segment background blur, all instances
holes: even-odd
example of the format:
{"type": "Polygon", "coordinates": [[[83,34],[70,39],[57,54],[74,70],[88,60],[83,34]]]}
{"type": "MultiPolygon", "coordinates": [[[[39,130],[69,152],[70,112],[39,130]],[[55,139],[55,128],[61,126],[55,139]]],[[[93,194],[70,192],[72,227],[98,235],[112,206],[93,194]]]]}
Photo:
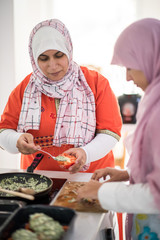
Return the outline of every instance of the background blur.
{"type": "MultiPolygon", "coordinates": [[[[110,65],[114,44],[121,31],[128,25],[136,20],[147,17],[152,17],[160,19],[160,0],[78,0],[0,0],[0,29],[1,33],[0,44],[0,114],[2,113],[10,93],[15,86],[25,78],[32,70],[28,53],[28,41],[31,30],[35,25],[41,21],[52,18],[57,18],[64,22],[70,33],[73,43],[74,61],[82,65],[91,65],[97,68],[109,81],[117,97],[124,93],[142,93],[139,89],[132,84],[125,81],[125,69],[110,65]]],[[[19,155],[12,155],[0,149],[0,168],[19,168],[19,155]]]]}

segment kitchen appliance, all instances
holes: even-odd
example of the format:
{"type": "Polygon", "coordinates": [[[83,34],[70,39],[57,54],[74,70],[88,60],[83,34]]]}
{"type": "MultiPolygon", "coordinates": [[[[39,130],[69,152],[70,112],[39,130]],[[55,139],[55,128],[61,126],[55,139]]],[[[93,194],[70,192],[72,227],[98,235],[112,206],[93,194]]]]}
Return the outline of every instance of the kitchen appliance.
{"type": "Polygon", "coordinates": [[[140,102],[141,96],[142,95],[136,94],[124,94],[118,97],[118,101],[120,108],[121,115],[122,117],[123,123],[135,124],[136,122],[136,116],[139,100],[140,102]]]}

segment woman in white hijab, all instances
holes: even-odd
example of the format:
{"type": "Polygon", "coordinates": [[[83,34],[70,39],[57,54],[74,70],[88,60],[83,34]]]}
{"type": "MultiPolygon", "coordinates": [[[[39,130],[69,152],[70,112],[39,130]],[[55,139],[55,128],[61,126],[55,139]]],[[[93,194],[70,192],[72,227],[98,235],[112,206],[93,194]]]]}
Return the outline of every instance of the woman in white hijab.
{"type": "MultiPolygon", "coordinates": [[[[26,77],[13,91],[10,96],[0,121],[0,146],[4,149],[12,153],[22,152],[21,161],[21,168],[26,169],[31,163],[38,152],[44,148],[51,155],[56,156],[64,152],[76,156],[76,163],[68,169],[70,172],[74,173],[83,169],[92,172],[96,169],[108,166],[114,166],[114,158],[111,150],[120,138],[120,132],[122,124],[120,113],[116,97],[110,87],[108,80],[99,73],[80,66],[72,60],[72,44],[69,32],[63,23],[56,19],[50,19],[42,22],[36,25],[31,33],[29,41],[29,51],[33,72],[26,77]]],[[[44,157],[36,169],[49,170],[65,171],[51,157],[44,153],[44,157]]]]}

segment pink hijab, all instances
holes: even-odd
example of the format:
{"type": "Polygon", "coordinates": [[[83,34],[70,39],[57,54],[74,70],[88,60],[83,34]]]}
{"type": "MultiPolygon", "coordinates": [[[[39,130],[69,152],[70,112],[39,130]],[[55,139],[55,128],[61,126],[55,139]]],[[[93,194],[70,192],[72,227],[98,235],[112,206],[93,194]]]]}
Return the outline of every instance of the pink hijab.
{"type": "MultiPolygon", "coordinates": [[[[150,117],[151,110],[155,107],[160,108],[160,107],[157,103],[160,99],[160,21],[156,19],[147,18],[135,22],[128,27],[122,32],[117,41],[115,45],[114,53],[112,61],[112,64],[120,65],[129,68],[143,71],[149,83],[149,84],[145,92],[144,96],[139,104],[137,115],[137,126],[135,132],[133,136],[132,147],[132,153],[128,162],[128,166],[131,170],[131,177],[133,180],[133,182],[141,182],[142,175],[147,173],[147,170],[143,169],[143,173],[141,172],[140,165],[142,160],[141,155],[141,150],[140,146],[143,141],[143,135],[147,122],[150,117]]],[[[160,187],[160,182],[157,182],[158,186],[155,183],[156,191],[151,189],[152,193],[156,193],[160,187]]],[[[160,149],[160,144],[159,139],[155,140],[156,143],[155,148],[160,149]]],[[[160,196],[154,199],[159,206],[160,196]]],[[[149,157],[144,159],[149,163],[150,160],[149,157]]],[[[157,179],[157,176],[153,176],[152,175],[153,179],[157,179]]],[[[158,157],[155,161],[160,161],[160,155],[158,160],[158,157]]],[[[159,120],[156,118],[155,122],[159,120]]],[[[153,138],[157,138],[154,135],[153,138]]],[[[154,172],[150,174],[154,174],[154,172]]]]}
{"type": "Polygon", "coordinates": [[[30,129],[38,130],[40,126],[41,112],[41,95],[44,94],[49,97],[61,99],[58,111],[54,134],[53,145],[60,146],[63,144],[72,144],[76,147],[82,146],[88,143],[94,138],[96,126],[95,107],[95,101],[93,93],[91,90],[79,65],[74,62],[72,58],[73,50],[72,43],[69,32],[63,23],[56,19],[50,19],[42,22],[36,25],[32,30],[29,41],[29,51],[33,72],[24,93],[21,111],[17,130],[20,132],[25,132],[30,129]],[[69,64],[68,70],[65,76],[58,81],[52,81],[45,76],[40,69],[37,62],[38,56],[49,49],[54,49],[65,53],[68,58],[69,64]]]}

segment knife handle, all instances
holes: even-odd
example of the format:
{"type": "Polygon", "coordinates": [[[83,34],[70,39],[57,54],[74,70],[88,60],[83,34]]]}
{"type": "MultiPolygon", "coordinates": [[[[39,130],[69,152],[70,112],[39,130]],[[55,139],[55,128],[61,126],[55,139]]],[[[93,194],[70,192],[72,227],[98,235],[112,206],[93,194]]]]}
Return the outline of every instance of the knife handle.
{"type": "Polygon", "coordinates": [[[39,153],[39,154],[36,155],[36,156],[29,167],[27,168],[27,172],[32,172],[32,174],[34,170],[38,165],[41,161],[43,159],[44,155],[39,153]]]}

